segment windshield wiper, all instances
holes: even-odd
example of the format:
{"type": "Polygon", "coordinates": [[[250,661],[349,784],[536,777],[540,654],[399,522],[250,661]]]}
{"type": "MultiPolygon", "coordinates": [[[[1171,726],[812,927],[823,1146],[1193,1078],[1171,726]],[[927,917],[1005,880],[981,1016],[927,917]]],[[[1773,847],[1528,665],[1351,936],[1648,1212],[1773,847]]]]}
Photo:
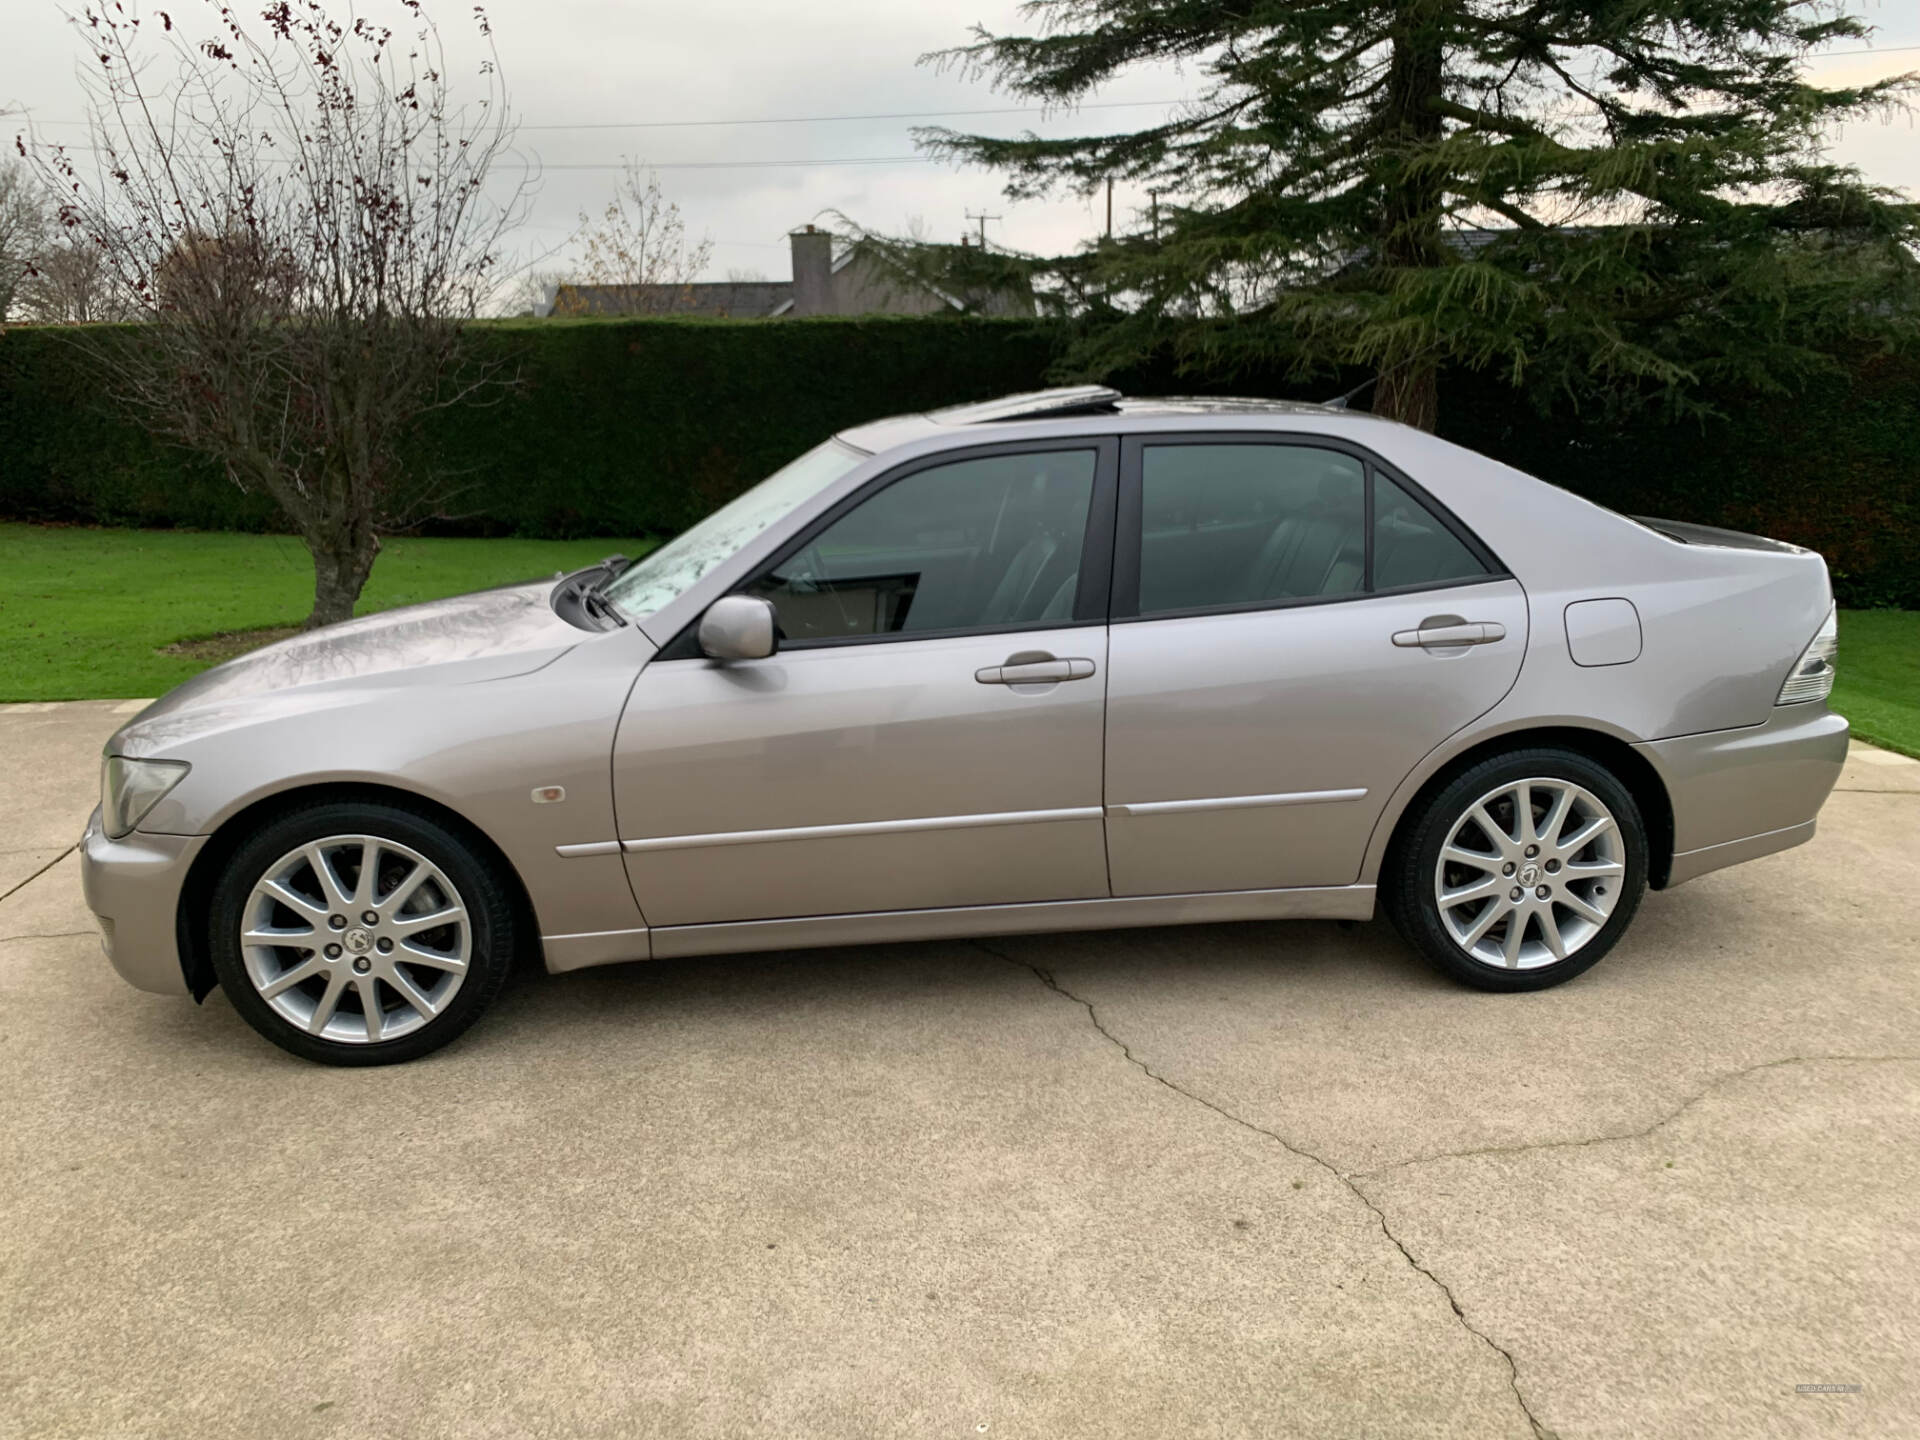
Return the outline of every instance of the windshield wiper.
{"type": "Polygon", "coordinates": [[[601,577],[587,588],[594,593],[602,593],[621,575],[636,562],[623,554],[616,554],[604,558],[595,568],[602,572],[601,577]]]}
{"type": "Polygon", "coordinates": [[[581,608],[600,618],[612,621],[616,626],[624,626],[629,623],[619,608],[604,592],[604,582],[582,586],[578,592],[581,608]]]}
{"type": "Polygon", "coordinates": [[[626,626],[631,622],[606,592],[608,585],[633,563],[625,555],[613,555],[598,563],[561,576],[549,600],[557,614],[582,628],[602,630],[626,626]]]}

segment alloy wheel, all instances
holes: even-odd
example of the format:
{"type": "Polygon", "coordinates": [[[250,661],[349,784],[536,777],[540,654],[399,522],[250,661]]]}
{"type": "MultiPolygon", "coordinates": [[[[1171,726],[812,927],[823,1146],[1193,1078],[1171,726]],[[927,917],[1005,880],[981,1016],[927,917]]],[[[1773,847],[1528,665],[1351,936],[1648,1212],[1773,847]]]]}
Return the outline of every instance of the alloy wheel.
{"type": "Polygon", "coordinates": [[[1562,778],[1534,777],[1504,784],[1470,805],[1449,832],[1434,872],[1434,894],[1444,929],[1461,951],[1482,964],[1513,970],[1532,970],[1560,963],[1584,948],[1603,930],[1625,887],[1625,854],[1619,825],[1609,808],[1589,790],[1562,778]]]}
{"type": "Polygon", "coordinates": [[[471,956],[472,928],[463,899],[441,869],[416,850],[383,837],[358,834],[325,837],[288,852],[262,872],[242,909],[240,946],[247,977],[274,1011],[307,1034],[337,1042],[363,1045],[394,1040],[419,1030],[444,1011],[465,980],[471,956]]]}

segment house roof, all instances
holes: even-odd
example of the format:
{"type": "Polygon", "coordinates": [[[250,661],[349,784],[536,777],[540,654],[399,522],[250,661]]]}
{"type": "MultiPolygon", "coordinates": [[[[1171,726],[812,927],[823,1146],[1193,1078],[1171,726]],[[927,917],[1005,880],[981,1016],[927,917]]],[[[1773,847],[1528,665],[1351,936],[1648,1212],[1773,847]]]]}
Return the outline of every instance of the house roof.
{"type": "Polygon", "coordinates": [[[792,282],[762,281],[730,281],[677,284],[599,285],[564,282],[553,287],[546,299],[543,314],[608,316],[613,315],[658,314],[729,318],[763,318],[779,313],[791,304],[792,282]]]}

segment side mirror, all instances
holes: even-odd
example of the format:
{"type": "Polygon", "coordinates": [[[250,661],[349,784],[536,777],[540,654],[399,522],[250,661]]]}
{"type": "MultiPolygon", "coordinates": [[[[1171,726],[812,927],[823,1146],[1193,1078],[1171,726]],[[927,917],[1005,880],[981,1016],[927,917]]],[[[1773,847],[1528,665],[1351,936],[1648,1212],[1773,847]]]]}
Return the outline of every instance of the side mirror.
{"type": "Polygon", "coordinates": [[[769,658],[778,648],[776,613],[772,603],[762,598],[735,593],[716,600],[700,618],[695,637],[703,654],[716,660],[751,660],[769,658]]]}

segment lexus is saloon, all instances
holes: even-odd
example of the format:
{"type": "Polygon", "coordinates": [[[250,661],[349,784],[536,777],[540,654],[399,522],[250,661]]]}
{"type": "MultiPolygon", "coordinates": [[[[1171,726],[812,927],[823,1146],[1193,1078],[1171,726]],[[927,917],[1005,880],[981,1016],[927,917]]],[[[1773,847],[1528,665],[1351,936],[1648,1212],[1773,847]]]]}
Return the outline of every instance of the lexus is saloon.
{"type": "Polygon", "coordinates": [[[1542,988],[1580,975],[1619,941],[1644,893],[1807,841],[1845,758],[1848,726],[1826,708],[1837,639],[1822,559],[1790,544],[1676,523],[1631,520],[1418,430],[1338,408],[1256,401],[1132,400],[1091,386],[885,420],[831,438],[644,559],[376,615],[292,638],[203,673],[147,708],[107,742],[101,803],[83,837],[84,885],[114,967],[140,989],[204,998],[217,984],[262,1035],[299,1056],[349,1066],[417,1058],[456,1037],[484,1011],[521,954],[557,972],[632,960],[860,942],[1277,917],[1366,918],[1382,907],[1408,942],[1457,979],[1493,992],[1542,988]]]}

